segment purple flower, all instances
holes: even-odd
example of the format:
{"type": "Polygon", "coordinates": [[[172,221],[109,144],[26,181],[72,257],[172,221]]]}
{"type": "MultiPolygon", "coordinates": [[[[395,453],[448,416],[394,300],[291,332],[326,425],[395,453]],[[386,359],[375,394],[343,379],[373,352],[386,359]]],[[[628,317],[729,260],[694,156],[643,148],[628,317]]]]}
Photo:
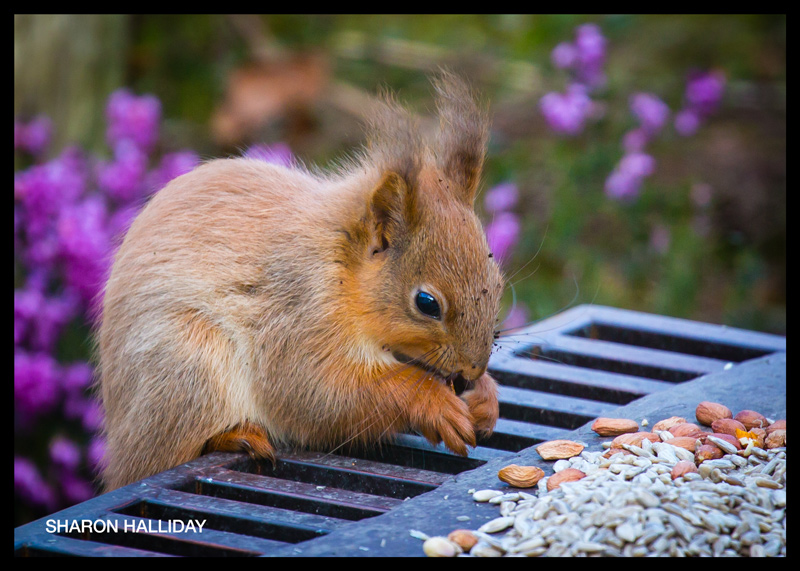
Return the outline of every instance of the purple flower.
{"type": "Polygon", "coordinates": [[[26,124],[15,120],[15,149],[19,149],[27,152],[35,156],[42,154],[45,151],[51,140],[52,124],[51,120],[45,116],[38,116],[26,124]]]}
{"type": "Polygon", "coordinates": [[[655,95],[648,93],[636,93],[630,97],[630,107],[632,112],[641,124],[641,128],[651,137],[658,133],[662,128],[668,119],[670,112],[669,107],[660,99],[655,95]]]}
{"type": "Polygon", "coordinates": [[[46,295],[45,292],[49,278],[48,274],[40,270],[29,273],[25,287],[14,291],[15,346],[27,341],[28,348],[37,351],[53,352],[55,344],[64,327],[77,313],[76,299],[67,292],[56,295],[46,295]]]}
{"type": "Polygon", "coordinates": [[[31,504],[45,508],[47,511],[51,511],[55,505],[55,495],[49,485],[44,481],[34,463],[30,460],[23,457],[15,456],[14,461],[14,486],[16,494],[31,504]]]}
{"type": "Polygon", "coordinates": [[[158,139],[161,116],[161,104],[158,98],[151,95],[137,96],[127,89],[122,88],[112,93],[106,106],[106,115],[108,123],[107,132],[107,140],[110,146],[115,147],[120,141],[129,140],[143,150],[149,150],[158,139]]]}
{"type": "Polygon", "coordinates": [[[15,345],[20,343],[29,329],[29,323],[39,312],[44,303],[44,297],[41,291],[34,288],[15,290],[14,297],[15,345]]]}
{"type": "Polygon", "coordinates": [[[62,212],[58,222],[59,236],[61,240],[63,255],[74,258],[89,259],[104,251],[107,243],[104,227],[106,219],[106,207],[101,198],[96,196],[90,196],[79,203],[70,206],[62,212]]]}
{"type": "Polygon", "coordinates": [[[90,433],[98,431],[102,427],[103,421],[103,411],[99,403],[93,399],[87,399],[87,403],[81,418],[82,424],[85,430],[90,433]]]}
{"type": "Polygon", "coordinates": [[[488,191],[484,198],[484,206],[486,211],[490,213],[497,213],[503,211],[511,210],[516,204],[518,200],[518,189],[515,184],[510,182],[497,185],[488,191]]]}
{"type": "Polygon", "coordinates": [[[551,53],[551,60],[555,67],[562,69],[570,69],[574,67],[577,61],[578,55],[576,47],[572,43],[566,42],[562,42],[555,47],[551,53]]]}
{"type": "Polygon", "coordinates": [[[702,116],[707,115],[715,111],[721,101],[724,92],[725,84],[725,77],[723,73],[716,71],[704,73],[695,73],[691,75],[687,83],[685,95],[688,107],[692,108],[702,116]]]}
{"type": "Polygon", "coordinates": [[[631,176],[624,172],[615,169],[607,178],[605,184],[605,194],[611,198],[618,199],[631,199],[638,195],[641,185],[641,180],[631,176]]]}
{"type": "Polygon", "coordinates": [[[651,175],[655,170],[655,159],[651,156],[645,153],[631,153],[623,156],[619,164],[619,169],[635,177],[644,178],[651,175]]]}
{"type": "Polygon", "coordinates": [[[106,233],[112,244],[121,244],[122,240],[129,229],[131,224],[138,214],[141,208],[138,204],[123,207],[112,213],[107,225],[106,233]]]}
{"type": "Polygon", "coordinates": [[[86,393],[86,389],[90,386],[92,377],[92,370],[89,364],[85,362],[77,362],[65,368],[62,373],[62,385],[65,395],[63,405],[63,411],[66,418],[78,420],[82,421],[89,414],[95,414],[95,411],[90,411],[91,406],[91,402],[86,393]]]}
{"type": "Polygon", "coordinates": [[[271,163],[288,167],[292,165],[294,160],[293,155],[288,145],[281,143],[277,143],[269,146],[261,144],[254,145],[247,149],[244,155],[247,158],[262,160],[271,163]]]}
{"type": "Polygon", "coordinates": [[[695,72],[689,76],[685,92],[685,107],[677,113],[674,122],[675,129],[681,136],[691,136],[697,131],[703,120],[718,108],[724,93],[725,83],[725,77],[723,73],[716,71],[701,73],[695,72]]]}
{"type": "Polygon", "coordinates": [[[575,43],[563,42],[557,45],[551,53],[551,60],[557,68],[571,70],[576,81],[582,84],[587,88],[594,88],[604,83],[605,79],[603,68],[606,56],[606,41],[599,27],[594,24],[586,24],[575,28],[575,43]]]}
{"type": "Polygon", "coordinates": [[[164,155],[158,168],[151,173],[151,186],[153,191],[159,190],[175,178],[191,171],[201,162],[199,157],[194,151],[181,151],[164,155]]]}
{"type": "Polygon", "coordinates": [[[87,451],[87,461],[91,470],[95,472],[99,471],[102,466],[105,453],[105,443],[103,439],[98,436],[94,436],[90,442],[87,451]]]}
{"type": "Polygon", "coordinates": [[[16,298],[15,301],[15,307],[14,330],[14,343],[15,349],[22,341],[26,333],[27,327],[27,322],[24,320],[17,317],[16,310],[16,298]]]}
{"type": "Polygon", "coordinates": [[[642,152],[650,139],[648,133],[641,127],[627,132],[623,137],[622,146],[626,153],[642,152]]]}
{"type": "Polygon", "coordinates": [[[62,212],[58,222],[58,233],[61,245],[61,254],[64,261],[64,275],[66,284],[76,289],[85,302],[93,302],[102,288],[110,261],[110,242],[106,228],[107,208],[99,196],[92,196],[77,204],[67,208],[62,212]]]}
{"type": "Polygon", "coordinates": [[[610,198],[628,200],[635,198],[639,193],[642,184],[645,178],[653,173],[655,169],[655,161],[652,156],[639,152],[625,155],[614,170],[605,181],[605,192],[610,198]]]}
{"type": "Polygon", "coordinates": [[[31,327],[29,342],[31,349],[51,352],[55,349],[55,345],[64,328],[78,312],[78,303],[74,296],[69,292],[65,292],[58,296],[50,296],[46,300],[37,316],[29,320],[31,327]]]}
{"type": "Polygon", "coordinates": [[[82,392],[74,391],[68,391],[64,399],[62,408],[65,419],[81,421],[87,412],[90,402],[86,395],[82,392]]]}
{"type": "Polygon", "coordinates": [[[41,165],[35,165],[24,171],[15,173],[14,192],[15,199],[21,203],[26,220],[25,230],[29,242],[45,235],[52,225],[52,221],[63,207],[76,201],[84,192],[87,180],[83,158],[73,149],[68,149],[57,158],[41,165]]]}
{"type": "Polygon", "coordinates": [[[62,386],[64,390],[63,412],[66,418],[80,421],[85,429],[91,433],[99,429],[102,423],[102,410],[97,401],[87,395],[86,389],[90,385],[92,374],[89,364],[84,362],[78,362],[66,368],[62,374],[62,386]]]}
{"type": "Polygon", "coordinates": [[[20,257],[28,267],[36,267],[45,270],[53,271],[60,249],[57,234],[53,228],[47,228],[46,233],[30,239],[33,241],[27,247],[22,249],[20,257]]]}
{"type": "Polygon", "coordinates": [[[66,473],[61,475],[61,491],[67,504],[73,504],[82,502],[91,498],[94,494],[91,484],[84,479],[72,473],[66,473]]]}
{"type": "Polygon", "coordinates": [[[64,368],[62,374],[62,386],[66,392],[81,392],[90,386],[92,379],[92,368],[88,362],[78,361],[64,368]]]}
{"type": "Polygon", "coordinates": [[[60,397],[58,378],[58,366],[52,357],[46,353],[28,353],[21,351],[16,351],[14,362],[14,395],[16,408],[20,415],[19,420],[24,423],[29,422],[33,416],[49,412],[54,408],[60,397]]]}
{"type": "Polygon", "coordinates": [[[146,153],[130,140],[123,139],[114,146],[114,161],[99,166],[97,179],[100,187],[107,195],[122,203],[131,202],[143,194],[143,182],[147,167],[148,158],[146,153]]]}
{"type": "Polygon", "coordinates": [[[696,133],[700,124],[700,118],[694,110],[690,109],[684,109],[677,113],[674,121],[674,125],[676,132],[683,136],[690,136],[696,133]]]}
{"type": "Polygon", "coordinates": [[[589,97],[584,86],[580,84],[571,84],[565,93],[552,92],[544,95],[540,101],[540,109],[550,128],[559,133],[570,135],[576,135],[582,131],[586,120],[593,111],[593,102],[589,97]]]}
{"type": "Polygon", "coordinates": [[[606,46],[606,41],[599,27],[595,24],[585,24],[577,28],[576,33],[575,45],[577,53],[577,60],[576,71],[578,79],[589,87],[594,87],[602,84],[605,79],[602,68],[605,62],[606,46]]]}
{"type": "Polygon", "coordinates": [[[495,217],[491,223],[485,229],[486,237],[491,251],[496,259],[501,263],[507,259],[515,246],[518,242],[521,230],[521,226],[518,217],[514,213],[508,212],[500,212],[495,217]]]}
{"type": "Polygon", "coordinates": [[[53,439],[50,444],[50,458],[54,465],[61,469],[71,472],[74,472],[78,467],[81,461],[81,449],[72,441],[62,436],[60,436],[53,439]]]}
{"type": "Polygon", "coordinates": [[[62,375],[62,385],[65,395],[63,406],[64,417],[82,422],[86,416],[95,414],[94,410],[91,410],[93,406],[93,401],[87,394],[86,390],[90,385],[92,376],[92,372],[88,363],[82,362],[78,362],[66,368],[62,375]]]}
{"type": "Polygon", "coordinates": [[[499,328],[502,330],[506,330],[518,328],[525,326],[529,320],[529,311],[525,304],[518,300],[517,300],[516,304],[509,312],[499,328]]]}

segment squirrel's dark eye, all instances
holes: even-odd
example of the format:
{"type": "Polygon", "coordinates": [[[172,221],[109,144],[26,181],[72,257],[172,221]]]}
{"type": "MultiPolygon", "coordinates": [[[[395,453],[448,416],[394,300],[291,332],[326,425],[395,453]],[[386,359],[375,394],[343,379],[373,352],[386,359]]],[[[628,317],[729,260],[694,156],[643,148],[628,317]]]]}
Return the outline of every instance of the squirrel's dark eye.
{"type": "Polygon", "coordinates": [[[416,296],[415,301],[418,308],[422,313],[437,320],[441,318],[441,310],[439,305],[435,298],[430,294],[421,290],[416,296]]]}

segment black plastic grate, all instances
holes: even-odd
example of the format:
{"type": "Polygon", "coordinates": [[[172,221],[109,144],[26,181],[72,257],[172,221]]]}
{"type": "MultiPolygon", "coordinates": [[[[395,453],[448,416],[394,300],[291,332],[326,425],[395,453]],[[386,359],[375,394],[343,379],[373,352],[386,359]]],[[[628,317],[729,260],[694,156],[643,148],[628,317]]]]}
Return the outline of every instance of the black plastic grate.
{"type": "Polygon", "coordinates": [[[491,437],[484,439],[463,459],[414,435],[400,435],[395,442],[372,449],[344,454],[301,452],[281,454],[275,465],[253,462],[244,455],[215,453],[15,529],[15,554],[22,556],[61,555],[135,555],[252,556],[286,552],[287,546],[307,543],[387,513],[397,507],[495,459],[508,457],[540,442],[564,437],[597,417],[611,415],[616,408],[706,374],[725,371],[751,359],[786,351],[783,337],[598,306],[578,306],[510,337],[490,361],[490,371],[500,384],[500,418],[491,437]],[[169,529],[170,522],[204,521],[202,532],[169,529]],[[83,520],[91,523],[83,529],[68,528],[83,520]],[[61,522],[67,529],[51,530],[61,522]]]}

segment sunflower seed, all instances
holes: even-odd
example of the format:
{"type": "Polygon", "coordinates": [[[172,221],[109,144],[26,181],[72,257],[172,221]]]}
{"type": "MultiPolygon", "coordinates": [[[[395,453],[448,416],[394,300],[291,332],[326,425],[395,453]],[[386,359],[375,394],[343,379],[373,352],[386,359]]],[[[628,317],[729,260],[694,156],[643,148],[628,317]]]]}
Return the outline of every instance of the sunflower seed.
{"type": "Polygon", "coordinates": [[[479,502],[486,502],[495,497],[502,496],[504,493],[496,490],[489,490],[487,489],[474,492],[473,497],[474,501],[479,502]]]}
{"type": "Polygon", "coordinates": [[[506,529],[514,524],[515,518],[507,516],[502,516],[486,523],[479,527],[478,531],[485,533],[496,533],[506,529]]]}
{"type": "Polygon", "coordinates": [[[724,453],[729,454],[735,454],[738,449],[732,444],[724,440],[714,436],[710,435],[706,438],[720,448],[724,453]]]}

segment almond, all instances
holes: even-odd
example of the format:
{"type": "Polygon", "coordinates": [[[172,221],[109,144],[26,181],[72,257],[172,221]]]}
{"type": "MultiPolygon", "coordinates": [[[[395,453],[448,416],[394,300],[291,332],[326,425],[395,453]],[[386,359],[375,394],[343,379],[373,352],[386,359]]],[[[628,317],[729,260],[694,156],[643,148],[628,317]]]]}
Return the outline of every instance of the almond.
{"type": "Polygon", "coordinates": [[[447,539],[460,547],[465,553],[470,551],[474,545],[478,542],[478,538],[470,530],[462,529],[458,529],[448,533],[447,539]]]}
{"type": "Polygon", "coordinates": [[[672,417],[662,420],[656,423],[652,428],[652,432],[661,431],[668,431],[672,427],[676,425],[686,423],[687,421],[684,417],[673,416],[672,417]]]}
{"type": "Polygon", "coordinates": [[[523,488],[529,488],[534,487],[545,474],[542,469],[534,466],[521,466],[513,464],[501,469],[498,473],[498,478],[502,481],[514,487],[523,488]]]}
{"type": "Polygon", "coordinates": [[[786,429],[777,429],[770,432],[767,436],[765,440],[765,448],[770,449],[785,446],[786,434],[786,429]]]}
{"type": "Polygon", "coordinates": [[[696,449],[695,454],[695,460],[696,464],[699,464],[706,460],[722,458],[723,454],[722,450],[713,444],[703,444],[696,449]]]}
{"type": "Polygon", "coordinates": [[[777,420],[768,426],[766,429],[768,435],[772,433],[773,431],[778,430],[786,430],[786,419],[777,420]]]}
{"type": "Polygon", "coordinates": [[[546,486],[548,491],[551,491],[559,487],[562,483],[576,481],[586,477],[585,473],[575,468],[567,468],[559,472],[555,473],[548,478],[546,486]]]}
{"type": "Polygon", "coordinates": [[[636,421],[628,419],[601,418],[595,420],[591,428],[595,432],[601,436],[616,436],[621,434],[637,432],[640,428],[636,421]]]}
{"type": "Polygon", "coordinates": [[[671,472],[671,478],[674,480],[685,475],[687,473],[694,472],[698,472],[696,465],[692,462],[683,460],[676,463],[673,468],[671,472]]]}
{"type": "Polygon", "coordinates": [[[640,446],[643,439],[647,439],[654,443],[662,441],[657,434],[649,432],[637,432],[633,433],[622,434],[613,439],[610,446],[620,448],[622,444],[640,446]]]}
{"type": "Polygon", "coordinates": [[[562,459],[570,458],[581,453],[585,446],[577,442],[566,440],[555,440],[543,443],[536,447],[537,451],[543,459],[547,460],[562,459]]]}
{"type": "Polygon", "coordinates": [[[708,401],[702,401],[696,408],[695,415],[698,421],[702,424],[709,426],[716,420],[727,418],[733,418],[733,414],[729,408],[721,404],[708,401]]]}
{"type": "Polygon", "coordinates": [[[699,426],[693,423],[684,423],[671,427],[669,430],[674,436],[679,437],[693,437],[697,438],[703,433],[699,426]]]}
{"type": "Polygon", "coordinates": [[[689,437],[675,437],[665,442],[671,445],[679,447],[687,450],[694,453],[697,445],[697,438],[689,437]]]}
{"type": "Polygon", "coordinates": [[[740,422],[731,418],[727,418],[725,419],[719,419],[714,421],[711,425],[712,430],[716,433],[728,434],[735,437],[736,431],[738,429],[746,432],[745,426],[740,422]]]}
{"type": "Polygon", "coordinates": [[[755,445],[762,448],[764,447],[766,438],[767,436],[765,428],[752,427],[749,432],[756,436],[756,440],[755,445]]]}
{"type": "Polygon", "coordinates": [[[748,410],[742,410],[735,415],[734,419],[742,423],[748,431],[753,428],[766,428],[769,424],[765,417],[756,411],[748,410]]]}

